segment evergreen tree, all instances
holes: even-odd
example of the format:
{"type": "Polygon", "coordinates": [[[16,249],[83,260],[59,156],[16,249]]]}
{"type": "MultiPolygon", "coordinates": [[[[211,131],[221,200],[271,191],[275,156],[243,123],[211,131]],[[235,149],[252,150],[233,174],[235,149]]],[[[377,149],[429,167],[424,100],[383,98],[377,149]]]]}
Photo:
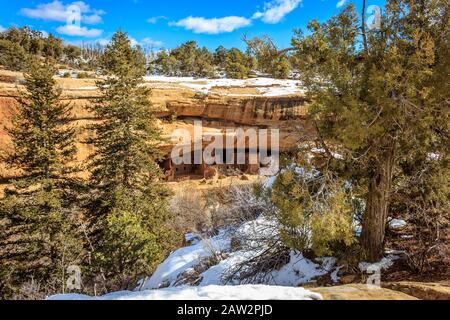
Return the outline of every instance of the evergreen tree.
{"type": "Polygon", "coordinates": [[[61,57],[63,53],[63,40],[56,37],[52,34],[50,34],[45,40],[42,52],[43,54],[46,58],[52,58],[58,61],[61,57]]]}
{"type": "Polygon", "coordinates": [[[65,58],[65,61],[72,65],[76,65],[77,62],[79,65],[79,61],[82,53],[80,48],[76,46],[72,45],[67,45],[63,50],[65,58]]]}
{"type": "MultiPolygon", "coordinates": [[[[449,8],[446,1],[436,0],[388,0],[382,18],[380,29],[369,31],[356,13],[353,5],[349,5],[342,13],[323,24],[313,21],[308,25],[312,35],[304,36],[300,31],[292,42],[297,51],[294,61],[308,90],[308,97],[311,101],[311,117],[317,125],[319,140],[329,157],[328,167],[350,180],[366,201],[361,242],[368,260],[375,261],[382,258],[386,224],[392,195],[396,181],[395,177],[404,173],[404,162],[425,161],[428,153],[436,152],[441,155],[440,165],[448,164],[448,101],[449,83],[445,80],[449,72],[449,8]],[[343,160],[331,156],[333,148],[343,155],[343,160]]],[[[420,166],[405,166],[413,169],[420,166]]]]}
{"type": "Polygon", "coordinates": [[[225,71],[228,78],[241,79],[248,78],[249,74],[252,69],[251,66],[252,62],[250,57],[246,55],[236,48],[231,48],[228,53],[225,62],[225,71]]]}
{"type": "Polygon", "coordinates": [[[0,292],[6,297],[20,294],[16,291],[25,283],[32,280],[40,284],[44,293],[54,293],[63,292],[65,283],[64,274],[66,268],[70,265],[79,263],[82,248],[77,231],[79,219],[77,212],[72,209],[76,198],[76,181],[72,177],[77,169],[70,165],[76,152],[74,130],[70,125],[70,105],[59,101],[61,92],[53,79],[54,69],[49,65],[34,61],[29,73],[25,75],[25,91],[20,98],[18,112],[13,125],[9,132],[12,138],[14,150],[5,160],[13,168],[22,172],[22,177],[12,182],[13,186],[6,190],[4,199],[0,200],[0,292]]]}
{"type": "Polygon", "coordinates": [[[262,38],[255,37],[251,40],[247,40],[244,36],[244,40],[248,47],[248,49],[257,60],[257,67],[259,71],[269,74],[273,77],[279,79],[284,79],[288,78],[291,68],[290,63],[287,57],[285,51],[279,51],[275,45],[270,37],[266,36],[262,38]]]}
{"type": "Polygon", "coordinates": [[[199,48],[196,52],[193,75],[197,77],[211,78],[215,77],[215,71],[213,65],[213,56],[208,50],[205,46],[204,48],[200,49],[199,48]]]}
{"type": "Polygon", "coordinates": [[[178,63],[180,76],[192,76],[195,71],[195,67],[197,51],[197,43],[194,41],[189,41],[176,48],[170,52],[170,56],[174,57],[178,63]]]}
{"type": "Polygon", "coordinates": [[[8,40],[0,40],[0,64],[6,68],[10,70],[17,71],[22,71],[25,69],[27,64],[26,61],[28,57],[25,51],[19,44],[12,42],[8,40]]]}
{"type": "Polygon", "coordinates": [[[157,53],[155,60],[150,63],[149,72],[153,71],[154,73],[169,76],[175,76],[179,75],[179,62],[171,55],[169,51],[165,50],[162,50],[157,53]]]}
{"type": "Polygon", "coordinates": [[[143,77],[145,73],[145,58],[139,50],[132,47],[130,41],[125,33],[118,31],[114,36],[111,44],[107,46],[102,61],[102,70],[106,76],[105,80],[98,82],[98,87],[104,95],[92,110],[102,122],[93,127],[97,136],[90,141],[97,149],[92,158],[91,168],[92,172],[93,196],[89,206],[89,214],[91,238],[94,248],[94,272],[103,271],[106,278],[111,279],[108,285],[114,288],[128,288],[135,284],[137,277],[150,274],[158,263],[165,257],[171,238],[165,227],[167,200],[170,192],[159,182],[162,174],[157,162],[163,157],[159,148],[162,138],[149,100],[150,90],[143,85],[143,77]]]}
{"type": "Polygon", "coordinates": [[[228,51],[226,48],[221,45],[215,50],[214,55],[214,61],[213,59],[214,64],[220,68],[224,68],[225,67],[225,63],[228,51]]]}

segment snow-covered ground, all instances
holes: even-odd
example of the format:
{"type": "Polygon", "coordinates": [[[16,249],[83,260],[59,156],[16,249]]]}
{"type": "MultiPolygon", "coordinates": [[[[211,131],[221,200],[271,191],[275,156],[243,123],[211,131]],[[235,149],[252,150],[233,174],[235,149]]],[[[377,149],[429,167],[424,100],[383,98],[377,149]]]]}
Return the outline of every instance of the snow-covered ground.
{"type": "Polygon", "coordinates": [[[48,300],[322,300],[321,295],[302,288],[266,286],[262,285],[245,285],[243,286],[229,286],[183,287],[171,288],[156,290],[149,290],[137,292],[124,291],[112,293],[101,297],[92,297],[84,295],[75,294],[57,295],[48,298],[48,300]]]}
{"type": "MultiPolygon", "coordinates": [[[[141,282],[137,289],[146,290],[176,286],[183,277],[193,275],[199,279],[198,286],[221,285],[240,285],[239,280],[226,278],[230,270],[237,265],[253,259],[267,249],[267,244],[262,242],[263,238],[277,237],[278,228],[275,222],[261,216],[255,220],[245,223],[236,230],[223,230],[216,236],[175,251],[161,264],[150,278],[141,282]],[[233,251],[231,247],[231,239],[238,234],[240,238],[250,239],[245,248],[233,251]],[[199,266],[210,257],[220,257],[217,261],[198,274],[199,266]]],[[[299,286],[310,282],[320,276],[335,272],[333,281],[338,282],[336,259],[331,257],[319,259],[315,262],[304,257],[300,252],[291,251],[289,262],[278,270],[274,270],[266,277],[267,281],[263,284],[275,286],[299,286]]]]}
{"type": "MultiPolygon", "coordinates": [[[[302,253],[291,251],[288,263],[277,270],[271,271],[264,284],[247,284],[243,285],[233,278],[225,280],[224,276],[230,269],[241,263],[253,258],[264,250],[264,246],[260,246],[258,235],[274,232],[273,222],[263,217],[259,217],[255,220],[245,223],[236,230],[224,229],[217,235],[199,242],[193,234],[187,237],[194,240],[192,245],[175,251],[160,265],[152,276],[146,279],[142,279],[135,291],[127,291],[115,292],[99,297],[93,297],[76,294],[56,295],[48,298],[52,300],[318,300],[322,298],[320,295],[304,289],[299,286],[312,282],[318,277],[329,274],[333,282],[337,284],[340,280],[338,274],[342,266],[337,265],[337,259],[332,257],[319,258],[314,261],[307,259],[302,253]],[[233,251],[231,243],[232,237],[237,234],[251,236],[256,236],[254,242],[247,246],[245,251],[241,249],[233,251]],[[193,279],[198,279],[195,285],[186,281],[191,275],[193,279]],[[206,259],[210,264],[203,264],[206,259]]],[[[362,262],[359,266],[361,270],[366,272],[381,271],[389,269],[399,257],[400,252],[391,252],[378,263],[372,264],[362,262]]]]}
{"type": "Polygon", "coordinates": [[[175,88],[176,85],[188,88],[200,93],[205,94],[210,93],[213,88],[255,88],[259,93],[255,94],[241,93],[243,94],[222,93],[220,94],[231,96],[258,96],[273,97],[299,94],[303,94],[304,92],[299,81],[295,80],[283,80],[263,77],[248,79],[213,79],[185,77],[148,76],[144,78],[146,82],[155,83],[157,88],[175,88]]]}
{"type": "MultiPolygon", "coordinates": [[[[273,244],[273,240],[279,239],[279,226],[275,220],[269,216],[262,214],[257,218],[243,223],[239,226],[223,228],[215,235],[208,238],[203,238],[194,234],[187,234],[186,239],[191,245],[174,251],[156,270],[150,277],[141,280],[134,291],[116,292],[100,297],[93,298],[82,295],[59,295],[49,298],[55,300],[63,299],[68,300],[90,299],[107,300],[157,300],[161,299],[170,300],[234,300],[302,300],[321,299],[321,296],[299,287],[315,281],[318,277],[329,275],[332,281],[337,284],[340,280],[339,273],[343,266],[337,265],[337,259],[333,257],[327,257],[311,260],[305,257],[301,252],[291,251],[286,254],[284,264],[273,270],[249,279],[241,279],[241,273],[246,274],[249,265],[273,244]],[[239,239],[239,245],[232,245],[235,239],[239,239]]],[[[374,264],[360,263],[359,267],[362,271],[370,273],[389,269],[399,257],[400,252],[389,252],[387,257],[374,264]]],[[[391,227],[403,226],[407,223],[402,220],[391,220],[391,227]]],[[[314,175],[315,171],[307,172],[300,168],[294,168],[300,174],[314,175]]],[[[270,188],[275,178],[269,178],[266,183],[266,187],[270,188]]]]}
{"type": "Polygon", "coordinates": [[[229,251],[230,249],[230,242],[231,240],[228,233],[221,231],[219,235],[184,248],[179,249],[174,252],[161,264],[159,266],[153,275],[144,283],[142,287],[144,290],[149,289],[157,289],[162,287],[173,286],[181,274],[188,272],[194,267],[200,264],[203,259],[209,258],[216,254],[229,251]]]}

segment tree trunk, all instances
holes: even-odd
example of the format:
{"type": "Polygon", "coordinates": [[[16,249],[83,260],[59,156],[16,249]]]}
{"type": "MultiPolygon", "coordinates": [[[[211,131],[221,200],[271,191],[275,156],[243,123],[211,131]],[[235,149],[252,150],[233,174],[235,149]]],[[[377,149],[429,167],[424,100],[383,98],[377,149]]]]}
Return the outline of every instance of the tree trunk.
{"type": "Polygon", "coordinates": [[[392,182],[394,160],[395,154],[395,142],[391,140],[388,144],[385,152],[381,155],[382,157],[378,163],[378,167],[376,170],[369,183],[366,207],[362,225],[362,229],[361,242],[366,255],[367,262],[376,262],[382,260],[384,249],[385,231],[388,214],[389,201],[392,182]]]}

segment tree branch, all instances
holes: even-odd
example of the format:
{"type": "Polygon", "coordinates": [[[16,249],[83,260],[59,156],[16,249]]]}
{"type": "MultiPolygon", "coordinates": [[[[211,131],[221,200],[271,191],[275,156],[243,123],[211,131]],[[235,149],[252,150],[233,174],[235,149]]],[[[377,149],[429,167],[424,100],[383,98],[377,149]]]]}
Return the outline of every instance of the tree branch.
{"type": "Polygon", "coordinates": [[[362,23],[361,27],[363,40],[364,50],[366,54],[367,56],[368,54],[368,48],[367,39],[365,22],[366,6],[366,1],[368,0],[363,0],[362,18],[362,23]]]}

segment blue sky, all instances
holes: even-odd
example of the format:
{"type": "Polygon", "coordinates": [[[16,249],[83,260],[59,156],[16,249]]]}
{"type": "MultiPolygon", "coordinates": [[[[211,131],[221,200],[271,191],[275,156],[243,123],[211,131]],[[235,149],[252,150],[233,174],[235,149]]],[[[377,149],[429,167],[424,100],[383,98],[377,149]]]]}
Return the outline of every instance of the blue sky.
{"type": "MultiPolygon", "coordinates": [[[[195,40],[201,45],[213,49],[222,44],[226,47],[244,47],[240,37],[245,34],[249,37],[266,34],[272,37],[277,45],[281,47],[289,46],[293,28],[305,28],[309,20],[316,19],[324,21],[341,10],[351,0],[184,0],[71,0],[0,0],[2,10],[0,12],[0,30],[12,26],[30,26],[35,29],[53,33],[69,42],[76,43],[83,41],[97,41],[106,42],[119,27],[125,30],[136,43],[152,45],[157,47],[172,48],[188,40],[195,40]]],[[[368,0],[368,5],[382,5],[385,0],[368,0]]],[[[360,7],[362,0],[353,0],[355,4],[360,7]]]]}

